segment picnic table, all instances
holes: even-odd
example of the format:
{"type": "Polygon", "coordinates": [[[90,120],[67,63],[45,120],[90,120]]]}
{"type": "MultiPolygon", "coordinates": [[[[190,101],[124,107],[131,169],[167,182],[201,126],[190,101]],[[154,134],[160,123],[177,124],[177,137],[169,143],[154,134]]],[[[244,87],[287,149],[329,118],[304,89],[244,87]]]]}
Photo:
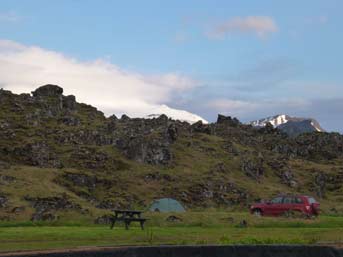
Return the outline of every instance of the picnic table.
{"type": "Polygon", "coordinates": [[[117,221],[121,221],[125,223],[125,227],[127,231],[128,230],[131,223],[132,222],[139,222],[142,230],[144,230],[144,223],[145,223],[147,219],[141,217],[143,211],[133,210],[114,210],[114,214],[111,219],[111,227],[109,228],[113,229],[114,226],[117,221]]]}

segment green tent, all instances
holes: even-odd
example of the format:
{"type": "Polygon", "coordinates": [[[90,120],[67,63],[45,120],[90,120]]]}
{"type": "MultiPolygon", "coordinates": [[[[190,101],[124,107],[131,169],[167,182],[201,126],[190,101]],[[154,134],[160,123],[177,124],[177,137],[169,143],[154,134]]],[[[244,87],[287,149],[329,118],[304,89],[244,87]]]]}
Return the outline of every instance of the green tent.
{"type": "Polygon", "coordinates": [[[154,200],[150,207],[149,206],[149,211],[162,212],[185,212],[185,208],[177,201],[175,199],[169,198],[161,198],[163,199],[154,200]]]}

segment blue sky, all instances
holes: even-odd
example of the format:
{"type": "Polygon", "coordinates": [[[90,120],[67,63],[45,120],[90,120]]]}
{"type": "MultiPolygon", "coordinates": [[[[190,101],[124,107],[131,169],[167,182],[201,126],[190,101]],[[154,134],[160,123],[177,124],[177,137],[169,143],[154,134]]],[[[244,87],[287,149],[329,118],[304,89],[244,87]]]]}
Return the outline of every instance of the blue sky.
{"type": "MultiPolygon", "coordinates": [[[[28,52],[33,47],[38,47],[41,51],[37,60],[43,60],[44,53],[57,53],[63,55],[68,63],[74,60],[83,65],[99,60],[111,65],[131,77],[144,78],[144,86],[138,84],[138,88],[146,88],[148,93],[161,92],[154,98],[133,94],[137,98],[136,105],[143,99],[145,104],[166,104],[171,107],[186,110],[197,114],[210,121],[215,120],[217,112],[239,117],[242,121],[246,121],[280,113],[317,118],[325,129],[343,132],[343,49],[342,17],[343,4],[342,0],[236,1],[207,1],[203,0],[183,1],[128,1],[82,0],[38,1],[0,0],[0,39],[13,44],[19,44],[26,49],[11,58],[21,58],[24,54],[34,59],[28,52]],[[155,90],[159,86],[168,88],[155,90]],[[153,81],[152,90],[148,84],[153,81]]],[[[2,85],[14,91],[24,88],[23,83],[41,81],[41,75],[36,77],[14,78],[0,79],[2,85]]],[[[16,74],[22,65],[8,65],[16,74]]],[[[122,90],[114,85],[111,94],[120,94],[122,90]]],[[[75,85],[75,90],[69,89],[75,94],[84,89],[75,85]]],[[[113,83],[119,82],[112,71],[113,83]]],[[[89,100],[91,96],[85,96],[81,99],[89,100]]],[[[101,108],[101,102],[93,103],[101,108]]],[[[7,64],[14,59],[5,59],[7,64]]],[[[7,47],[2,52],[6,56],[7,47]]],[[[44,61],[49,62],[55,56],[44,61]]],[[[125,88],[131,85],[131,80],[125,88]]]]}

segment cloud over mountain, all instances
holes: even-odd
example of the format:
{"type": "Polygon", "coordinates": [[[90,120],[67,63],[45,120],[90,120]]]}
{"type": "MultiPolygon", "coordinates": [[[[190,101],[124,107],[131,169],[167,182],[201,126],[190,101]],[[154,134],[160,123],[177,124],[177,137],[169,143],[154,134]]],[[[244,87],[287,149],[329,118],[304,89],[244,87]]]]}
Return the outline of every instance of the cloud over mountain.
{"type": "Polygon", "coordinates": [[[62,86],[65,90],[66,94],[73,94],[78,96],[78,100],[92,104],[109,115],[114,113],[118,115],[125,113],[133,117],[139,117],[147,115],[153,110],[155,112],[160,109],[165,109],[165,104],[167,104],[180,94],[196,87],[197,82],[190,78],[176,73],[160,74],[148,75],[125,70],[105,60],[100,59],[88,62],[84,62],[64,55],[60,53],[33,46],[28,46],[20,44],[16,42],[5,40],[0,40],[0,86],[6,89],[16,92],[29,92],[38,86],[50,83],[62,86]]]}

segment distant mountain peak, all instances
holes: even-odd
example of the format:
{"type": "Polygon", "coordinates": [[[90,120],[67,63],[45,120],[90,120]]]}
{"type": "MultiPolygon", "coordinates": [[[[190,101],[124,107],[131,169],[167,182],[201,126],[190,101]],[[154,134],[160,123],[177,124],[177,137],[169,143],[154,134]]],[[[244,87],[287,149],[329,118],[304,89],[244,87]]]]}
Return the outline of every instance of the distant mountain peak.
{"type": "Polygon", "coordinates": [[[256,120],[249,123],[255,127],[264,127],[268,123],[272,124],[276,128],[278,128],[291,136],[295,136],[303,133],[310,132],[326,132],[320,125],[318,121],[312,118],[293,117],[289,115],[285,114],[277,114],[279,115],[272,116],[262,119],[256,120]]]}

